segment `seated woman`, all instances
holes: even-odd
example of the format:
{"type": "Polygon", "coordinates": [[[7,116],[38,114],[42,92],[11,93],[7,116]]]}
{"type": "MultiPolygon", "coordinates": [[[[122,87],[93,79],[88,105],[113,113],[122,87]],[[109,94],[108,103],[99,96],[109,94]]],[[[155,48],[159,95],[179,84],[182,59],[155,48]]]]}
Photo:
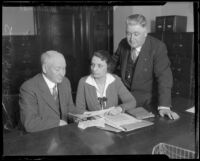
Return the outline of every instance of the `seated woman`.
{"type": "Polygon", "coordinates": [[[113,115],[115,115],[129,109],[137,107],[136,106],[136,100],[123,84],[120,78],[116,75],[109,73],[109,72],[111,65],[111,59],[110,55],[107,51],[101,50],[94,52],[94,55],[92,56],[91,63],[91,74],[80,79],[77,92],[76,99],[76,106],[82,111],[93,111],[105,109],[112,107],[114,107],[115,108],[108,113],[108,114],[113,115]],[[118,104],[120,99],[121,104],[118,104]]]}

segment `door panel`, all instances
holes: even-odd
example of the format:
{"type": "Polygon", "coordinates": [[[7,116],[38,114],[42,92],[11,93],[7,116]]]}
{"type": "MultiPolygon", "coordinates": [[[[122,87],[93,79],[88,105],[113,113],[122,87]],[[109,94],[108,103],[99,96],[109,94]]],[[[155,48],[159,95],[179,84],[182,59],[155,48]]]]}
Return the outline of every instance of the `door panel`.
{"type": "Polygon", "coordinates": [[[66,76],[69,78],[72,85],[72,90],[76,93],[77,86],[80,79],[82,77],[89,74],[90,64],[90,57],[95,50],[103,49],[112,51],[112,43],[111,39],[112,34],[111,21],[110,16],[112,15],[108,7],[80,6],[75,7],[73,6],[64,6],[62,7],[43,7],[36,8],[36,18],[38,35],[40,38],[40,47],[41,53],[47,50],[56,50],[60,52],[65,56],[67,64],[66,72],[66,76]]]}

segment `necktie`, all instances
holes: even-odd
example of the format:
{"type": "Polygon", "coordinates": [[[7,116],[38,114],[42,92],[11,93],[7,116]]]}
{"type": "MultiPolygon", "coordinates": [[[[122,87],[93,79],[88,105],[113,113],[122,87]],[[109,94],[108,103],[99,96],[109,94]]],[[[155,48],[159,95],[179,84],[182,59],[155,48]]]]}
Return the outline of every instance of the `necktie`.
{"type": "Polygon", "coordinates": [[[131,57],[134,63],[136,61],[137,57],[136,53],[136,49],[134,48],[132,48],[131,51],[131,57]]]}
{"type": "Polygon", "coordinates": [[[53,88],[53,92],[52,93],[54,100],[56,100],[58,96],[58,92],[56,86],[56,84],[53,88]]]}

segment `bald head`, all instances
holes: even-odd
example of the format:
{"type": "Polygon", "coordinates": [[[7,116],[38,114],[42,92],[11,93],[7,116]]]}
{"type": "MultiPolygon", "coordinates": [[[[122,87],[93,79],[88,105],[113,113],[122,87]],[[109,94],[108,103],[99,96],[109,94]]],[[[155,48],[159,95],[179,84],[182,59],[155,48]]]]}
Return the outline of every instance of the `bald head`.
{"type": "Polygon", "coordinates": [[[56,59],[64,59],[64,56],[60,53],[56,51],[52,50],[44,52],[41,56],[41,65],[50,63],[51,62],[56,59]]]}
{"type": "Polygon", "coordinates": [[[60,83],[65,75],[65,72],[66,64],[64,56],[60,53],[56,51],[51,50],[46,52],[41,55],[41,59],[42,71],[45,76],[51,81],[55,83],[60,83]]]}

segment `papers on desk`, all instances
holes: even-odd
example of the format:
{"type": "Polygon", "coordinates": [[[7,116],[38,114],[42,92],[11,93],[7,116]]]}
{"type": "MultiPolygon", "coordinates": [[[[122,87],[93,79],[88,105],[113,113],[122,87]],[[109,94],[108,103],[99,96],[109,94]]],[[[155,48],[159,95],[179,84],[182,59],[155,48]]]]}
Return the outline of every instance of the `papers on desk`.
{"type": "Polygon", "coordinates": [[[148,121],[144,120],[136,119],[136,118],[125,113],[120,113],[120,114],[113,116],[108,116],[110,115],[105,116],[105,124],[106,124],[115,128],[122,131],[129,131],[133,130],[147,126],[153,125],[153,122],[148,121]]]}
{"type": "Polygon", "coordinates": [[[82,121],[78,123],[78,127],[82,129],[88,128],[89,127],[97,126],[98,127],[105,127],[105,119],[103,118],[97,118],[99,119],[92,120],[82,121]]]}
{"type": "Polygon", "coordinates": [[[190,108],[185,111],[192,113],[195,113],[195,107],[194,106],[190,108]]]}
{"type": "Polygon", "coordinates": [[[96,126],[101,128],[105,130],[117,132],[125,131],[129,131],[140,128],[154,124],[153,123],[153,122],[142,120],[136,119],[136,118],[129,115],[125,113],[120,113],[120,114],[112,116],[110,115],[105,115],[94,120],[90,120],[84,121],[79,122],[78,127],[82,129],[84,129],[88,127],[96,126]]]}
{"type": "Polygon", "coordinates": [[[110,107],[110,108],[96,111],[90,111],[84,112],[83,116],[84,115],[87,117],[98,116],[102,116],[106,113],[114,109],[116,107],[110,107]]]}
{"type": "Polygon", "coordinates": [[[142,107],[138,107],[127,111],[127,113],[137,118],[138,119],[145,119],[153,117],[155,117],[155,115],[151,112],[148,111],[142,107]]]}
{"type": "Polygon", "coordinates": [[[85,112],[82,114],[76,114],[68,113],[71,115],[80,119],[88,118],[89,117],[100,116],[101,117],[106,113],[114,109],[114,107],[109,107],[111,108],[96,111],[89,111],[85,112]]]}
{"type": "Polygon", "coordinates": [[[139,120],[129,115],[124,113],[120,113],[120,114],[112,116],[109,115],[105,116],[105,123],[111,126],[119,129],[123,131],[125,131],[125,130],[122,126],[127,124],[131,124],[139,122],[141,122],[141,120],[139,120]]]}

